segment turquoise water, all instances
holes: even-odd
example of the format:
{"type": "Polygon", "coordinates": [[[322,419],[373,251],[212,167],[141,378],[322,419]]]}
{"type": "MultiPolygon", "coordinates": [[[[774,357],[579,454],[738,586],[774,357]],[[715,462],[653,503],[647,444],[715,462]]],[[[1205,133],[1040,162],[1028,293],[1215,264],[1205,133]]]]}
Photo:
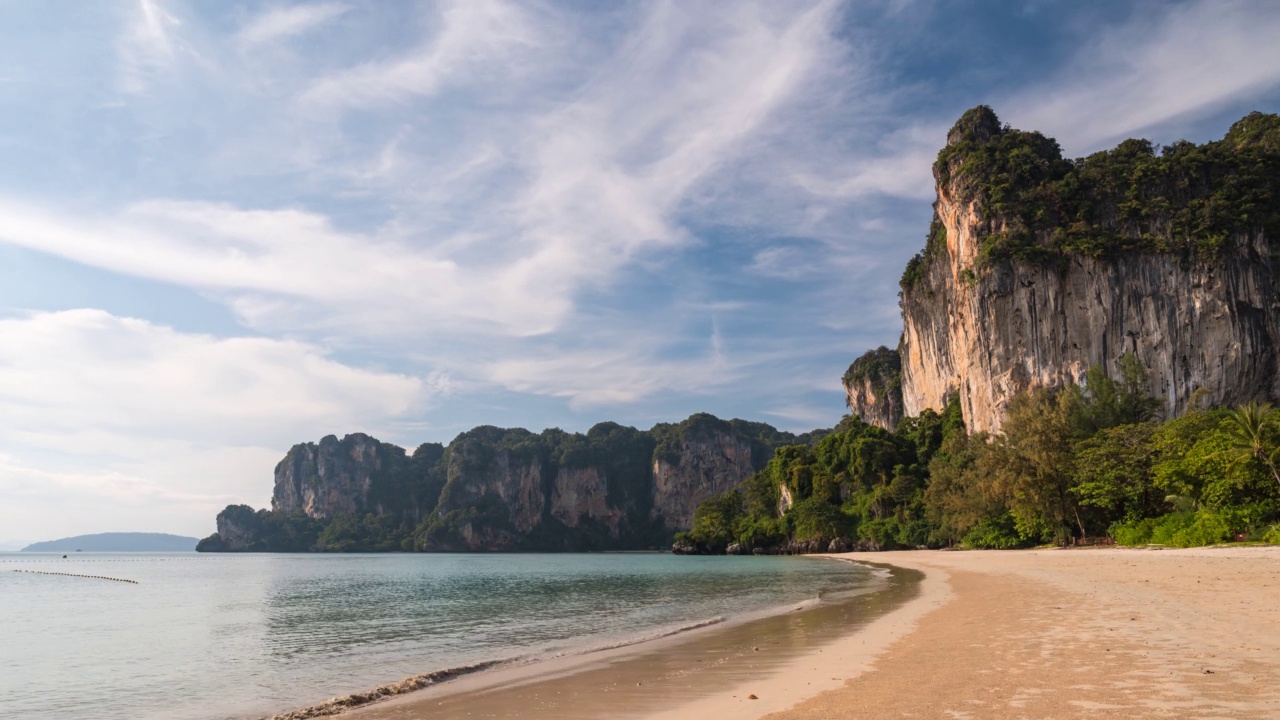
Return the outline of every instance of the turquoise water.
{"type": "Polygon", "coordinates": [[[788,557],[679,557],[666,554],[494,555],[263,555],[105,554],[41,555],[0,553],[0,717],[42,719],[78,717],[183,720],[260,717],[424,672],[488,660],[518,657],[525,661],[643,639],[718,617],[730,619],[869,584],[871,573],[850,563],[788,557]],[[63,572],[134,580],[137,584],[14,570],[63,572]]]}

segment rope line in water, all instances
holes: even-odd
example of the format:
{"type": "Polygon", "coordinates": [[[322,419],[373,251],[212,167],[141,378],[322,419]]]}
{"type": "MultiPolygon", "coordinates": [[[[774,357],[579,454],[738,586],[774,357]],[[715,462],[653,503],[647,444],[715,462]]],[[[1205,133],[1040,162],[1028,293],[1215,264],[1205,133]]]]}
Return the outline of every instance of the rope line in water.
{"type": "Polygon", "coordinates": [[[30,570],[14,569],[13,572],[24,573],[48,575],[55,575],[113,581],[134,584],[140,584],[134,580],[103,576],[89,575],[59,572],[30,570]]]}
{"type": "Polygon", "coordinates": [[[0,563],[21,563],[50,562],[56,560],[65,560],[79,562],[166,562],[181,561],[204,560],[209,559],[202,557],[164,557],[158,558],[154,557],[138,558],[102,558],[68,554],[68,557],[56,558],[46,556],[60,553],[42,553],[38,556],[25,558],[10,558],[0,559],[0,563]]]}

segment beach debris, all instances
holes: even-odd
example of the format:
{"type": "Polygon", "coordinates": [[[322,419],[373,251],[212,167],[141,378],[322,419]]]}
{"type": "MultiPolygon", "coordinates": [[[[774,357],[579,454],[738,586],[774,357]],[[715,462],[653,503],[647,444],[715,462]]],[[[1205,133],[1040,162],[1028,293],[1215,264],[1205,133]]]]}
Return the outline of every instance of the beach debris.
{"type": "Polygon", "coordinates": [[[752,700],[756,700],[759,698],[754,694],[749,694],[747,698],[747,699],[752,700]]]}
{"type": "Polygon", "coordinates": [[[453,678],[484,670],[500,665],[504,661],[488,661],[414,676],[394,683],[380,686],[371,690],[334,698],[323,703],[289,712],[271,716],[268,720],[308,720],[312,718],[336,715],[345,711],[392,697],[417,690],[453,678]]]}
{"type": "Polygon", "coordinates": [[[1203,670],[1204,674],[1215,674],[1213,670],[1209,669],[1205,669],[1203,670]]]}

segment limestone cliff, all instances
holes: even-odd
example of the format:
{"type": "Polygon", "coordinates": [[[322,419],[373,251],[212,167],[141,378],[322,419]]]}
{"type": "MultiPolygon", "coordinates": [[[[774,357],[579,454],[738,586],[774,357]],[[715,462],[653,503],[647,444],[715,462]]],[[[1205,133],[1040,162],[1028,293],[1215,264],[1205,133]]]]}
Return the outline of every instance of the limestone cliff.
{"type": "Polygon", "coordinates": [[[760,469],[755,463],[750,439],[731,433],[713,431],[689,433],[680,438],[677,451],[654,457],[652,469],[654,480],[652,517],[675,529],[688,529],[692,523],[692,514],[697,505],[708,498],[731,490],[760,469]]]}
{"type": "Polygon", "coordinates": [[[1132,352],[1149,372],[1150,390],[1167,415],[1179,414],[1193,401],[1224,405],[1280,396],[1277,355],[1280,339],[1280,308],[1274,252],[1267,239],[1278,231],[1277,180],[1280,175],[1280,118],[1255,113],[1235,125],[1224,140],[1201,147],[1179,142],[1158,155],[1146,141],[1127,141],[1114,150],[1077,161],[1064,161],[1052,139],[1003,127],[989,108],[976,108],[957,123],[934,169],[937,186],[934,221],[925,251],[911,261],[903,278],[902,395],[904,413],[914,416],[926,408],[941,410],[951,396],[958,396],[969,429],[998,432],[1010,398],[1026,390],[1082,381],[1090,365],[1101,365],[1115,377],[1121,357],[1132,352]]]}
{"type": "Polygon", "coordinates": [[[374,475],[381,469],[388,454],[404,457],[405,451],[397,446],[381,443],[364,433],[347,434],[341,441],[331,434],[317,442],[294,445],[275,469],[275,482],[272,500],[272,510],[287,514],[304,514],[311,518],[324,520],[341,515],[363,512],[374,475]]]}
{"type": "Polygon", "coordinates": [[[360,433],[294,446],[276,468],[272,510],[254,512],[246,506],[231,506],[218,517],[219,532],[202,542],[204,550],[363,550],[484,551],[626,549],[664,546],[675,531],[689,528],[694,507],[708,497],[733,488],[762,467],[776,446],[798,439],[765,425],[696,414],[682,423],[657,425],[648,432],[604,422],[582,435],[553,429],[537,434],[521,429],[482,427],[460,434],[449,446],[423,445],[409,458],[402,449],[360,433]]]}
{"type": "Polygon", "coordinates": [[[841,380],[846,392],[846,404],[852,413],[864,421],[890,431],[895,430],[903,415],[902,372],[901,357],[897,351],[882,346],[864,354],[852,363],[841,380]]]}
{"type": "Polygon", "coordinates": [[[255,530],[254,519],[251,508],[247,506],[235,506],[227,508],[216,517],[217,536],[224,545],[223,550],[236,552],[248,550],[254,542],[255,536],[255,530]]]}
{"type": "Polygon", "coordinates": [[[606,528],[611,537],[617,538],[620,534],[620,526],[625,516],[621,509],[611,506],[608,501],[608,479],[604,471],[599,467],[569,468],[562,467],[558,471],[553,482],[550,512],[552,516],[567,527],[575,528],[585,521],[592,521],[606,528]]]}

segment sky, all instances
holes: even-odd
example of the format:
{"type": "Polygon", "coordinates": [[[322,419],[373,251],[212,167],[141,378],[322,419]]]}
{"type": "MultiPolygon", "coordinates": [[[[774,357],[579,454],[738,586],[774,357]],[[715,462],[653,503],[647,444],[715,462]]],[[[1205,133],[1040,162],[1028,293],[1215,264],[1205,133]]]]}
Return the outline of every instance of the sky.
{"type": "Polygon", "coordinates": [[[0,0],[0,543],[0,547],[82,533],[139,530],[206,536],[226,504],[269,505],[273,466],[293,444],[359,431],[407,447],[448,440],[475,425],[582,431],[605,419],[644,428],[699,412],[762,421],[793,432],[834,425],[845,411],[840,375],[859,353],[898,341],[897,281],[906,260],[924,245],[934,193],[929,167],[954,119],[971,106],[989,103],[1006,123],[1055,136],[1070,157],[1105,149],[1125,138],[1212,140],[1248,111],[1280,111],[1280,2],[1233,0],[1162,2],[939,1],[543,2],[536,0],[249,2],[117,1],[68,5],[0,0]]]}

